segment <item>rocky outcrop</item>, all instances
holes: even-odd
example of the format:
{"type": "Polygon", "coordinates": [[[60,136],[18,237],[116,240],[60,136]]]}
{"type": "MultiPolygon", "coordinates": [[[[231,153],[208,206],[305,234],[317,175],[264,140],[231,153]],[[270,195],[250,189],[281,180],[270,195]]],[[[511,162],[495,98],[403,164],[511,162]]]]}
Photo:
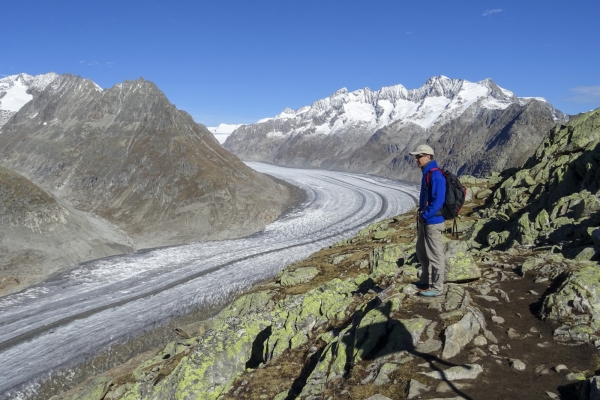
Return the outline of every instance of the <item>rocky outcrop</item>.
{"type": "Polygon", "coordinates": [[[566,121],[567,117],[542,99],[520,99],[488,79],[475,83],[441,76],[430,78],[420,89],[406,90],[401,84],[375,91],[366,88],[352,92],[342,89],[327,98],[296,110],[286,109],[278,116],[240,127],[231,134],[223,146],[244,159],[271,162],[281,165],[320,168],[369,173],[396,178],[419,180],[419,172],[413,167],[414,159],[407,154],[419,144],[428,143],[436,149],[440,165],[455,172],[480,176],[509,167],[521,166],[533,152],[549,129],[558,121],[566,121]]]}
{"type": "Polygon", "coordinates": [[[62,74],[19,110],[0,131],[0,164],[22,174],[57,198],[63,199],[79,210],[92,213],[115,224],[135,240],[137,247],[149,247],[209,239],[241,236],[255,231],[276,218],[289,200],[288,189],[271,179],[252,170],[220,146],[206,128],[194,122],[188,114],[175,108],[154,84],[145,80],[127,81],[104,91],[90,80],[62,74]]]}

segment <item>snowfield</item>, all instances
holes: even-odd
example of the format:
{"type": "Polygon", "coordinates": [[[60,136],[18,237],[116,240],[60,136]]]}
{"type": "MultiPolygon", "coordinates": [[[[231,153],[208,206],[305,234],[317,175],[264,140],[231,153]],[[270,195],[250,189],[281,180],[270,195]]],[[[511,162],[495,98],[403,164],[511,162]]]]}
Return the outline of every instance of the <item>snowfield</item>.
{"type": "Polygon", "coordinates": [[[383,178],[318,170],[291,169],[256,163],[248,163],[252,168],[297,185],[307,193],[306,201],[258,233],[241,239],[199,243],[151,250],[131,255],[117,256],[85,263],[23,292],[0,298],[0,392],[13,399],[35,392],[38,380],[51,378],[52,374],[81,362],[105,348],[164,323],[171,318],[201,308],[222,303],[260,281],[273,277],[281,268],[339,240],[349,237],[368,224],[403,212],[414,205],[418,190],[415,186],[383,178]]]}

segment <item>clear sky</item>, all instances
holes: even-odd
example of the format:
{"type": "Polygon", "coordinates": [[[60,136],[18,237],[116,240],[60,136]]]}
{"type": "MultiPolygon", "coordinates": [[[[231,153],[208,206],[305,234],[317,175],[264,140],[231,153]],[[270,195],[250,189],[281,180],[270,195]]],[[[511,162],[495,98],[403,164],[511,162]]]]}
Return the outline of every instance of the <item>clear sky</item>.
{"type": "Polygon", "coordinates": [[[154,82],[178,108],[188,111],[197,121],[210,126],[220,123],[252,123],[259,119],[276,115],[286,107],[295,109],[329,95],[343,87],[353,90],[365,87],[375,89],[400,83],[409,89],[420,87],[430,76],[441,75],[473,81],[489,78],[519,96],[542,96],[562,111],[572,114],[600,107],[600,2],[595,0],[554,1],[550,0],[405,1],[401,0],[214,0],[206,1],[72,0],[5,0],[0,7],[0,77],[24,72],[33,75],[49,72],[71,73],[91,79],[106,88],[127,79],[143,78],[154,82]]]}

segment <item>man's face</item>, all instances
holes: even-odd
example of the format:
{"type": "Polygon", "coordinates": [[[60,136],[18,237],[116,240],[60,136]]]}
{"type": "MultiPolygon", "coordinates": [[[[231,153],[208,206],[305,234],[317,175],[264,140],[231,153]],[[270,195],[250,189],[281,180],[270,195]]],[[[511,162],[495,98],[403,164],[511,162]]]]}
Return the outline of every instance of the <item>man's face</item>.
{"type": "Polygon", "coordinates": [[[417,166],[421,168],[423,167],[430,161],[431,157],[432,156],[428,155],[421,154],[415,156],[415,160],[417,164],[417,166]]]}

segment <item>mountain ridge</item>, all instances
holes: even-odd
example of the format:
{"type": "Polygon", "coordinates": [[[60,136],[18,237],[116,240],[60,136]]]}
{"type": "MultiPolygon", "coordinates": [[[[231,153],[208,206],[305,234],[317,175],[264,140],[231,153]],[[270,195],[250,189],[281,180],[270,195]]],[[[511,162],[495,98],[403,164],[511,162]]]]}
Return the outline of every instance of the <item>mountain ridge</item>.
{"type": "MultiPolygon", "coordinates": [[[[407,90],[403,85],[388,86],[376,91],[366,88],[350,92],[344,88],[327,97],[295,110],[287,108],[275,117],[261,120],[257,124],[244,125],[235,130],[224,143],[224,147],[246,160],[265,161],[287,166],[326,168],[376,174],[407,179],[416,179],[417,174],[411,171],[411,162],[402,158],[390,158],[383,161],[375,154],[369,154],[368,148],[374,146],[370,140],[385,132],[388,142],[382,146],[398,147],[397,154],[406,154],[418,143],[426,142],[436,148],[436,141],[448,134],[453,137],[449,141],[470,140],[459,132],[451,132],[457,120],[462,120],[463,130],[474,124],[484,131],[491,125],[477,119],[483,111],[487,119],[495,120],[513,105],[527,111],[529,104],[538,103],[535,136],[523,151],[532,152],[542,138],[540,132],[544,132],[557,122],[569,119],[563,114],[541,98],[519,98],[510,91],[499,87],[490,78],[474,83],[461,79],[451,79],[444,76],[432,77],[420,88],[407,90]],[[351,160],[356,158],[369,159],[370,168],[355,165],[351,160]]],[[[469,167],[462,173],[478,173],[474,167],[469,167]]],[[[508,160],[502,160],[496,168],[502,169],[508,160]]],[[[477,135],[493,135],[497,132],[478,132],[477,135]]],[[[444,165],[446,154],[438,150],[444,165]]],[[[458,160],[449,160],[448,164],[458,164],[458,160]]]]}

